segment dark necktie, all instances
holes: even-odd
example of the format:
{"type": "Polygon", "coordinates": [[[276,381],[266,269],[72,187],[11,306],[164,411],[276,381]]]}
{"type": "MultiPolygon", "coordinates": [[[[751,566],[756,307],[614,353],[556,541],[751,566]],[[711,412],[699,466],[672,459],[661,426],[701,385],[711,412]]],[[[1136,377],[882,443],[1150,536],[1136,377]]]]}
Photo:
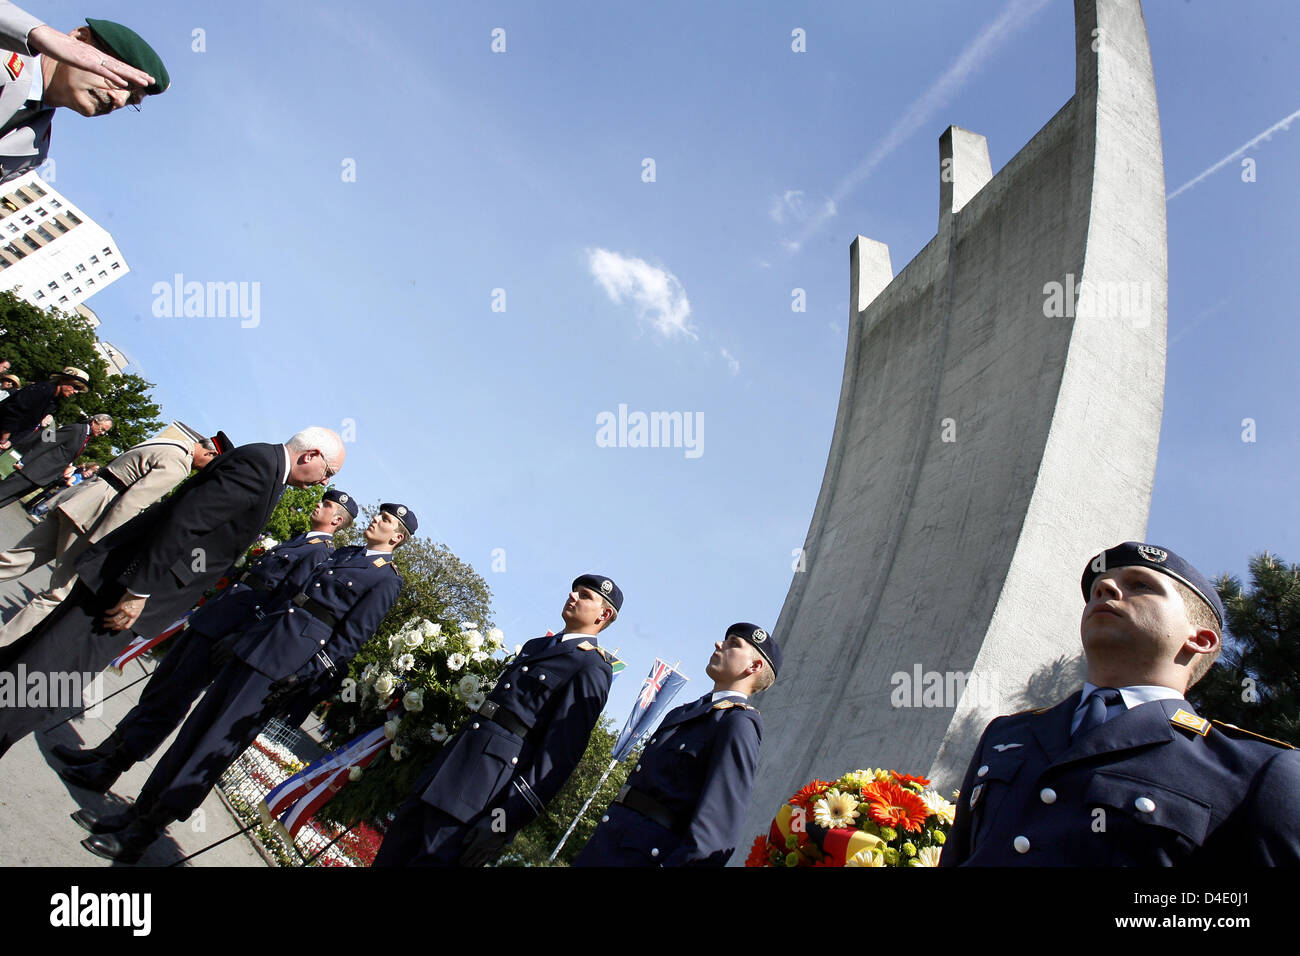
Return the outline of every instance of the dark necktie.
{"type": "Polygon", "coordinates": [[[1089,732],[1102,725],[1106,720],[1107,711],[1109,706],[1121,700],[1120,692],[1113,688],[1098,688],[1088,699],[1083,717],[1078,727],[1072,736],[1072,741],[1078,741],[1089,732]]]}

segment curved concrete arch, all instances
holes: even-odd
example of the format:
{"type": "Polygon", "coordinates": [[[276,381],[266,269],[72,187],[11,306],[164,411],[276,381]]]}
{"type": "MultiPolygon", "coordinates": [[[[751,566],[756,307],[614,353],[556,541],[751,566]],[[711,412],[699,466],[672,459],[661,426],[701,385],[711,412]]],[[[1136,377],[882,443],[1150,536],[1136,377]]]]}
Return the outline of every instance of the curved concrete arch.
{"type": "Polygon", "coordinates": [[[1167,287],[1164,178],[1154,79],[1143,18],[1138,0],[1076,0],[1076,94],[994,178],[984,137],[951,126],[940,139],[941,209],[936,237],[894,278],[886,246],[858,236],[850,253],[850,324],[842,391],[827,468],[804,548],[806,569],[796,573],[775,629],[786,656],[780,681],[756,701],[765,717],[765,740],[745,833],[762,833],[778,806],[805,781],[871,765],[929,774],[945,792],[956,786],[980,731],[991,716],[1025,705],[1029,678],[1056,659],[1079,653],[1080,573],[1089,556],[1121,540],[1144,537],[1163,402],[1167,287]]]}

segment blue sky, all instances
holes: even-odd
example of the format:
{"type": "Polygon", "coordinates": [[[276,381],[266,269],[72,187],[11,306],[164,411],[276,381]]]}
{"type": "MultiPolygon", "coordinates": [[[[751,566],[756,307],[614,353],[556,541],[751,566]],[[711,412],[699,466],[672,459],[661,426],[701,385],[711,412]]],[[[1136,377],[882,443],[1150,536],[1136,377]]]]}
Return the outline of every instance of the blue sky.
{"type": "MultiPolygon", "coordinates": [[[[934,235],[938,206],[937,139],[949,123],[986,135],[995,172],[1073,95],[1073,15],[1069,2],[524,4],[98,2],[92,13],[132,25],[158,48],[174,84],[137,114],[57,117],[52,140],[56,186],[113,232],[133,272],[90,300],[103,331],[151,382],[165,415],[245,441],[276,441],[309,424],[356,428],[339,486],[366,500],[401,500],[418,511],[422,529],[480,569],[493,589],[496,620],[513,644],[556,627],[570,578],[586,569],[612,575],[627,593],[623,616],[604,641],[628,662],[607,711],[620,724],[654,655],[678,661],[700,694],[710,645],[736,619],[774,626],[816,501],[836,413],[847,329],[848,245],[857,233],[889,244],[896,272],[934,235]],[[626,409],[703,416],[698,457],[681,448],[600,448],[596,417],[626,409]],[[156,317],[154,285],[184,280],[258,284],[257,326],[229,317],[156,317]],[[791,51],[793,29],[806,31],[806,53],[791,51]],[[792,289],[804,289],[806,312],[792,312],[792,289]],[[504,29],[505,52],[492,52],[493,29],[504,29]],[[492,571],[494,549],[504,549],[505,571],[492,571]]],[[[1146,4],[1161,116],[1168,192],[1168,202],[1169,340],[1165,411],[1148,538],[1175,548],[1208,573],[1244,573],[1249,556],[1266,548],[1300,562],[1293,269],[1298,250],[1300,123],[1275,132],[1197,182],[1198,176],[1300,109],[1296,46],[1300,9],[1287,2],[1169,2],[1146,4]],[[1241,157],[1255,160],[1255,182],[1242,182],[1241,157]],[[1255,419],[1256,441],[1242,442],[1242,419],[1255,419]]],[[[63,30],[80,22],[81,4],[28,6],[63,30]]]]}

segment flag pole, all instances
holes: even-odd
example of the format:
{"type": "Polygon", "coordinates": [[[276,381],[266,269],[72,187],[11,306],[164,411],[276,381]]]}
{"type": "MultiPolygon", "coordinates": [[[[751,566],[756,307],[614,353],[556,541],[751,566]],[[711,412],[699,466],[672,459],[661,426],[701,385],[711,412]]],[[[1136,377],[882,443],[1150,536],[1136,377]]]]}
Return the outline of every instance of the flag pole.
{"type": "Polygon", "coordinates": [[[557,845],[548,858],[548,862],[554,861],[612,771],[619,762],[618,760],[611,760],[598,782],[576,815],[557,845]]]}

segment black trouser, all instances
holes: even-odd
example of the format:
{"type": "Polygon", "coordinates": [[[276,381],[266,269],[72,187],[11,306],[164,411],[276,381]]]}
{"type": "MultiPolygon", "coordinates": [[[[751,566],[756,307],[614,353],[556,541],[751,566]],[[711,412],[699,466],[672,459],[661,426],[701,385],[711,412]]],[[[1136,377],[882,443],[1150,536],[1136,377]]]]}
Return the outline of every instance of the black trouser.
{"type": "Polygon", "coordinates": [[[51,700],[53,693],[46,693],[44,705],[27,706],[36,699],[30,690],[33,675],[42,674],[48,691],[52,691],[57,682],[67,685],[59,675],[98,675],[132,638],[132,631],[111,631],[100,622],[105,611],[117,604],[123,589],[117,586],[101,594],[78,582],[66,600],[36,627],[11,645],[0,649],[0,672],[8,672],[17,697],[0,705],[0,757],[18,740],[42,726],[61,711],[81,707],[81,701],[51,700]]]}
{"type": "Polygon", "coordinates": [[[16,471],[7,477],[0,481],[0,507],[3,507],[26,496],[39,489],[38,485],[30,480],[20,472],[16,471]]]}

